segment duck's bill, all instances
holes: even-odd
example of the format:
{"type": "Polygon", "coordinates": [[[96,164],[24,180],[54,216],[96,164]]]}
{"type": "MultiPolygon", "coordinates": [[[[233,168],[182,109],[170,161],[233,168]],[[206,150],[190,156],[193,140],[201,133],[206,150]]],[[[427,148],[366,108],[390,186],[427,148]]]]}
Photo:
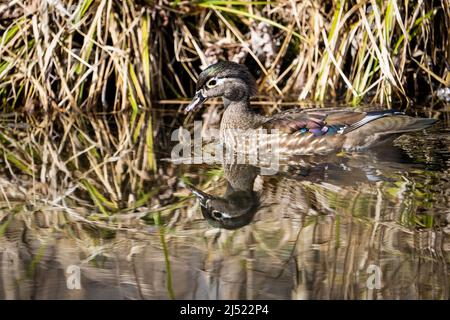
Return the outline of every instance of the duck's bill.
{"type": "Polygon", "coordinates": [[[186,107],[185,112],[192,112],[202,107],[203,103],[206,99],[203,95],[201,91],[197,91],[194,97],[188,106],[186,107]]]}
{"type": "Polygon", "coordinates": [[[206,207],[206,204],[209,199],[212,199],[212,196],[194,187],[189,185],[188,187],[191,191],[197,198],[199,200],[200,204],[202,207],[206,207]]]}

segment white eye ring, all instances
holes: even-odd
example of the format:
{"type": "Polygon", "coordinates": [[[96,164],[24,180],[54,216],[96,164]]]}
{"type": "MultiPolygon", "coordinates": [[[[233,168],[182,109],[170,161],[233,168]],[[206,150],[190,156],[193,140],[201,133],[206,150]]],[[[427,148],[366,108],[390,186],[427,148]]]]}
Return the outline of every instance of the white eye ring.
{"type": "Polygon", "coordinates": [[[217,210],[213,210],[212,213],[213,217],[220,220],[222,217],[223,219],[224,214],[221,212],[217,210]]]}
{"type": "Polygon", "coordinates": [[[213,78],[209,80],[206,85],[209,88],[211,88],[217,85],[218,83],[218,81],[214,78],[213,78]]]}

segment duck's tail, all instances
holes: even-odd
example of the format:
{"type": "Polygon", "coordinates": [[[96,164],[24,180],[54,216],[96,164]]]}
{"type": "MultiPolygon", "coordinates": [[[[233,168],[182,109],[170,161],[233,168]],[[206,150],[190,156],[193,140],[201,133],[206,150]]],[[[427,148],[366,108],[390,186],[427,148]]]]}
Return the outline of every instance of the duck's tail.
{"type": "Polygon", "coordinates": [[[403,133],[422,130],[432,126],[438,120],[430,118],[416,118],[397,113],[391,112],[392,113],[369,114],[362,120],[350,126],[343,132],[346,136],[346,140],[344,144],[344,149],[363,149],[378,145],[388,140],[394,139],[403,133]]]}

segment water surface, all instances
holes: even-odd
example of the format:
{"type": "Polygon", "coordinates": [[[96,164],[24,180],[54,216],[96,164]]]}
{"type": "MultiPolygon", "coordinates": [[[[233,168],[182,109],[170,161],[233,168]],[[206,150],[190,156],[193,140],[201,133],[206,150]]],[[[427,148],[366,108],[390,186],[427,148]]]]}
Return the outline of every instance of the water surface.
{"type": "Polygon", "coordinates": [[[185,182],[189,181],[202,191],[215,196],[223,196],[228,182],[219,165],[179,165],[175,171],[180,173],[178,185],[179,193],[162,212],[151,208],[113,218],[114,226],[79,215],[74,211],[49,206],[36,208],[25,203],[0,201],[0,299],[328,299],[449,299],[450,233],[450,130],[447,122],[442,121],[428,131],[405,135],[392,146],[360,154],[344,155],[306,168],[282,167],[277,175],[256,177],[253,185],[259,202],[247,224],[228,230],[212,227],[203,217],[198,203],[185,188],[185,182]],[[68,281],[73,266],[79,267],[81,289],[69,288],[68,281]]]}

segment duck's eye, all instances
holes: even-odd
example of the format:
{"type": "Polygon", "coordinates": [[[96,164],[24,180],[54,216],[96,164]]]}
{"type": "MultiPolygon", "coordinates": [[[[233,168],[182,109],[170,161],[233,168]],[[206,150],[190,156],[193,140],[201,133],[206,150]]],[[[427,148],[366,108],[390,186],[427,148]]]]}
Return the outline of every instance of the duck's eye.
{"type": "Polygon", "coordinates": [[[223,215],[220,211],[214,210],[212,212],[212,216],[217,219],[221,219],[223,216],[223,215]]]}
{"type": "Polygon", "coordinates": [[[217,82],[216,79],[212,79],[208,81],[207,86],[207,87],[212,88],[212,87],[216,86],[217,82]]]}

